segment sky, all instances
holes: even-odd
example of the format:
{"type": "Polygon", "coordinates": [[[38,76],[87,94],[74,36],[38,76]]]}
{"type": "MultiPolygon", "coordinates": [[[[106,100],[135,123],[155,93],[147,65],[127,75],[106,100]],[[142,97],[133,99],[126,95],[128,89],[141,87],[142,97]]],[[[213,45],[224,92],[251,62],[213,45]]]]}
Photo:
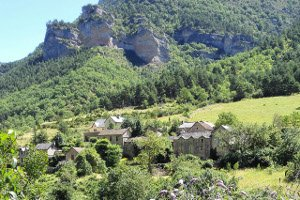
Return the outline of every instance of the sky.
{"type": "Polygon", "coordinates": [[[0,62],[11,62],[25,57],[35,49],[44,39],[46,31],[46,23],[51,20],[57,19],[58,20],[63,20],[67,22],[73,22],[81,13],[81,7],[90,3],[95,4],[100,0],[0,0],[0,62]]]}

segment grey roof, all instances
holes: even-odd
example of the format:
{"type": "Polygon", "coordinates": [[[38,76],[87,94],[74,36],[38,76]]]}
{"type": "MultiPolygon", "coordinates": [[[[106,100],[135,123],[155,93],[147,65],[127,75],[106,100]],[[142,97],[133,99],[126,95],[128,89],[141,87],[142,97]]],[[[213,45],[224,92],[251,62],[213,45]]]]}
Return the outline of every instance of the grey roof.
{"type": "Polygon", "coordinates": [[[39,143],[41,144],[37,144],[36,147],[37,150],[48,150],[52,145],[52,143],[39,143]]]}
{"type": "Polygon", "coordinates": [[[171,140],[177,140],[181,138],[184,139],[188,139],[192,138],[197,139],[201,138],[201,137],[209,139],[211,136],[211,132],[207,131],[203,132],[196,132],[188,133],[184,133],[176,137],[177,136],[170,137],[171,140]]]}
{"type": "Polygon", "coordinates": [[[85,149],[86,148],[75,147],[71,148],[73,149],[77,152],[79,153],[85,149]]]}
{"type": "Polygon", "coordinates": [[[222,125],[221,127],[226,130],[228,131],[232,131],[232,127],[231,127],[227,125],[222,125]]]}
{"type": "Polygon", "coordinates": [[[102,136],[109,135],[121,135],[125,134],[128,130],[129,129],[110,129],[112,130],[108,130],[98,131],[100,132],[96,135],[102,136]]]}
{"type": "Polygon", "coordinates": [[[93,124],[98,128],[104,128],[105,127],[105,123],[106,119],[100,119],[96,120],[97,121],[93,124]]]}
{"type": "Polygon", "coordinates": [[[192,128],[190,127],[194,126],[195,122],[185,122],[179,126],[180,129],[187,128],[192,128]]]}
{"type": "Polygon", "coordinates": [[[123,117],[119,116],[111,116],[111,119],[116,123],[123,123],[124,119],[123,117]]]}

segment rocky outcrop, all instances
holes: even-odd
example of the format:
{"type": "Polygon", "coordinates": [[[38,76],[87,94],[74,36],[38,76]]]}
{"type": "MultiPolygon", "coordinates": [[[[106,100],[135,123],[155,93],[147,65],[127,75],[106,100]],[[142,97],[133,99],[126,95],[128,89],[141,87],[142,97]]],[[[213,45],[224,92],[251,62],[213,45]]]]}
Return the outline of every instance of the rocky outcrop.
{"type": "Polygon", "coordinates": [[[218,53],[220,54],[227,55],[234,55],[238,53],[254,47],[254,43],[253,39],[249,36],[245,35],[231,35],[225,34],[227,35],[213,34],[204,34],[200,33],[197,31],[189,29],[184,29],[175,33],[174,38],[179,44],[191,43],[195,42],[196,43],[200,43],[204,44],[209,47],[213,47],[219,49],[218,53]]]}
{"type": "Polygon", "coordinates": [[[47,25],[47,31],[44,43],[44,59],[46,60],[63,56],[69,55],[81,47],[85,47],[88,48],[96,46],[103,46],[123,48],[131,61],[135,62],[136,60],[140,60],[142,64],[146,64],[153,63],[158,64],[167,62],[169,59],[169,54],[167,41],[166,37],[159,37],[152,31],[145,28],[141,28],[133,35],[125,36],[118,41],[113,39],[113,33],[114,17],[96,5],[90,5],[82,7],[82,14],[80,17],[76,27],[72,26],[68,24],[56,21],[47,25]]]}
{"type": "Polygon", "coordinates": [[[167,40],[165,37],[161,38],[157,36],[151,31],[149,29],[141,28],[140,28],[136,34],[130,37],[126,38],[118,44],[118,47],[125,49],[127,51],[131,51],[135,53],[137,57],[141,59],[144,63],[148,64],[149,63],[157,63],[155,64],[164,63],[168,61],[169,61],[169,56],[167,40]]]}
{"type": "Polygon", "coordinates": [[[113,17],[97,6],[87,5],[89,6],[84,6],[82,10],[82,13],[78,27],[80,31],[80,37],[84,46],[90,48],[88,47],[101,46],[107,46],[111,47],[114,46],[113,41],[113,32],[112,28],[114,24],[113,21],[113,17]]]}
{"type": "Polygon", "coordinates": [[[75,28],[63,23],[54,22],[52,23],[47,24],[47,29],[45,38],[44,42],[43,53],[44,60],[53,59],[64,56],[69,55],[75,52],[76,50],[80,48],[79,31],[75,28]]]}

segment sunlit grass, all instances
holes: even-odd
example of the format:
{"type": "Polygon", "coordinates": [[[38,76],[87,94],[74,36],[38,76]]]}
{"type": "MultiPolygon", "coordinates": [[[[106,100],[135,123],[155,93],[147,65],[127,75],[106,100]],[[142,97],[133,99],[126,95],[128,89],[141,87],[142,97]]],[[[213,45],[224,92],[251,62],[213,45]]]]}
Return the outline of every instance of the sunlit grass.
{"type": "Polygon", "coordinates": [[[231,112],[236,115],[238,119],[242,122],[249,123],[260,123],[258,124],[266,123],[271,124],[274,116],[275,115],[287,115],[293,112],[299,112],[300,106],[300,94],[286,97],[276,97],[256,99],[251,99],[243,100],[238,102],[230,103],[224,103],[211,105],[197,110],[192,112],[189,119],[191,121],[197,121],[202,120],[214,122],[217,120],[219,114],[223,112],[231,112]]]}
{"type": "Polygon", "coordinates": [[[288,183],[285,181],[285,173],[286,169],[284,168],[278,168],[274,169],[272,168],[269,168],[265,169],[253,169],[233,170],[229,172],[230,177],[235,177],[239,180],[238,185],[240,189],[248,191],[258,189],[262,189],[268,187],[274,189],[282,189],[284,190],[289,187],[295,190],[297,189],[297,185],[296,184],[288,183]]]}

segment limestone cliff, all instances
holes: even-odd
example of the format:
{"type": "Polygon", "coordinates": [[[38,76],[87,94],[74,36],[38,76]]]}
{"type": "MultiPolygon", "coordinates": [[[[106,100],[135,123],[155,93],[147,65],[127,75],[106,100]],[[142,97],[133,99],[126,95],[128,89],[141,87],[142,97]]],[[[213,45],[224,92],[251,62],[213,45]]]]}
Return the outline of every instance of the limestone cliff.
{"type": "Polygon", "coordinates": [[[118,47],[125,49],[127,51],[131,51],[135,53],[137,57],[141,59],[144,63],[148,64],[149,63],[157,63],[155,64],[163,63],[167,62],[169,60],[169,56],[167,40],[165,37],[161,38],[157,36],[151,31],[149,29],[141,28],[140,28],[137,33],[130,37],[125,38],[125,39],[118,44],[118,47]]]}
{"type": "Polygon", "coordinates": [[[174,34],[174,38],[179,44],[192,43],[201,43],[207,45],[205,46],[213,47],[219,49],[218,54],[223,55],[234,55],[238,53],[254,47],[254,43],[253,39],[249,36],[245,35],[233,35],[225,34],[227,35],[213,34],[206,34],[200,33],[197,31],[190,29],[184,29],[178,31],[174,34]]]}
{"type": "MultiPolygon", "coordinates": [[[[160,38],[153,32],[147,29],[141,28],[133,35],[126,36],[118,41],[113,38],[114,32],[113,33],[114,17],[96,5],[87,5],[82,8],[82,14],[79,18],[78,23],[72,25],[59,22],[50,23],[47,27],[47,31],[44,43],[44,59],[46,60],[63,56],[69,55],[79,48],[82,47],[90,48],[96,46],[103,46],[123,48],[128,52],[132,52],[134,56],[141,60],[143,64],[155,63],[158,64],[166,62],[169,60],[169,55],[167,41],[166,37],[160,38]]],[[[134,62],[134,58],[130,60],[134,62]]]]}
{"type": "Polygon", "coordinates": [[[84,46],[86,47],[103,46],[107,46],[111,47],[114,45],[113,42],[113,32],[112,28],[114,24],[113,21],[113,17],[97,6],[88,5],[83,7],[82,12],[78,26],[78,27],[80,31],[80,37],[84,46]]]}
{"type": "Polygon", "coordinates": [[[51,23],[47,24],[47,29],[45,38],[44,43],[43,52],[43,56],[45,60],[58,58],[59,57],[69,55],[73,53],[78,49],[80,48],[80,44],[81,44],[79,37],[79,30],[67,24],[60,23],[56,21],[51,23]]]}

